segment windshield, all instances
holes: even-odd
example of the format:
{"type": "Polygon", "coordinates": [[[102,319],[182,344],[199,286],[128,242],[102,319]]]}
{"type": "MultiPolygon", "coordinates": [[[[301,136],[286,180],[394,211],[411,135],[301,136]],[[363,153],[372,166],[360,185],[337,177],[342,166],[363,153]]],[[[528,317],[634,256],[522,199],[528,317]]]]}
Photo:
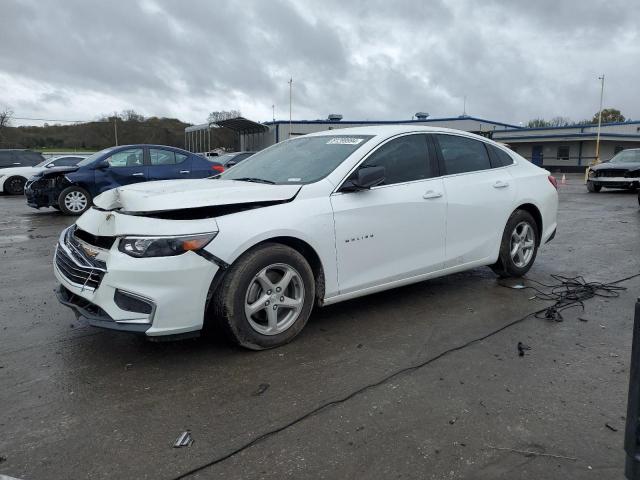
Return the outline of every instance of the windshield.
{"type": "Polygon", "coordinates": [[[77,166],[81,167],[89,165],[104,154],[109,152],[113,150],[118,147],[109,147],[111,148],[104,149],[91,155],[78,163],[77,166]]]}
{"type": "Polygon", "coordinates": [[[55,160],[55,158],[51,159],[51,158],[43,161],[36,165],[36,167],[43,167],[47,165],[49,163],[55,160]]]}
{"type": "Polygon", "coordinates": [[[257,153],[215,178],[227,180],[243,180],[256,181],[260,180],[266,183],[285,184],[306,184],[316,182],[329,174],[351,154],[373,137],[369,135],[329,135],[325,136],[316,136],[302,137],[285,141],[257,153]]]}
{"type": "Polygon", "coordinates": [[[620,152],[611,159],[609,163],[640,163],[640,149],[631,149],[629,150],[624,150],[620,152]]]}

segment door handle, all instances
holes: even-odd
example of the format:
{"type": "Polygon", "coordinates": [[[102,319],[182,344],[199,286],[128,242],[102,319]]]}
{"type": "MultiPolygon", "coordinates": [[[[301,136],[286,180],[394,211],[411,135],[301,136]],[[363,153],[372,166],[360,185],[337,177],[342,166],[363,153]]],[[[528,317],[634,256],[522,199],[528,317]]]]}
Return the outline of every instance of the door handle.
{"type": "Polygon", "coordinates": [[[182,170],[178,173],[183,174],[187,174],[191,172],[187,170],[186,170],[182,170]]]}
{"type": "Polygon", "coordinates": [[[433,199],[442,197],[442,193],[437,191],[429,190],[423,196],[424,199],[433,199]]]}
{"type": "Polygon", "coordinates": [[[139,173],[135,173],[131,175],[133,176],[138,177],[144,176],[144,173],[140,172],[139,173]]]}
{"type": "Polygon", "coordinates": [[[499,180],[500,181],[496,181],[493,185],[494,188],[505,188],[509,186],[509,184],[508,182],[499,180]]]}

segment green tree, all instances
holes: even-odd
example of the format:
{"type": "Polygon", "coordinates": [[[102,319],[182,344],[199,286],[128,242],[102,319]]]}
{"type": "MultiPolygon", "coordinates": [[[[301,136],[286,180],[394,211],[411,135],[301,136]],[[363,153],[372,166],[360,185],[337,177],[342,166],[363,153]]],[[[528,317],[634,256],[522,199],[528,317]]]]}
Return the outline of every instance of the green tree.
{"type": "MultiPolygon", "coordinates": [[[[602,123],[609,123],[624,122],[625,118],[619,110],[614,108],[607,108],[602,110],[602,123]]],[[[597,125],[599,116],[599,112],[596,112],[591,122],[597,125]]]]}

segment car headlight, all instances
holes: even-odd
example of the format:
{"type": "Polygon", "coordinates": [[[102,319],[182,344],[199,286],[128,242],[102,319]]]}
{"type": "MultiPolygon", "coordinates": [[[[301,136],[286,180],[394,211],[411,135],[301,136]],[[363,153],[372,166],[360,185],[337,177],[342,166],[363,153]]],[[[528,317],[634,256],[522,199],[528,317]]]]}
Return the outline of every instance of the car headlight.
{"type": "Polygon", "coordinates": [[[589,177],[593,177],[596,176],[596,172],[594,170],[590,169],[589,168],[588,175],[589,177]]]}
{"type": "Polygon", "coordinates": [[[217,232],[202,234],[171,237],[125,237],[120,240],[118,247],[119,251],[136,258],[149,257],[172,256],[179,255],[189,251],[197,251],[203,248],[213,240],[217,234],[217,232]]]}

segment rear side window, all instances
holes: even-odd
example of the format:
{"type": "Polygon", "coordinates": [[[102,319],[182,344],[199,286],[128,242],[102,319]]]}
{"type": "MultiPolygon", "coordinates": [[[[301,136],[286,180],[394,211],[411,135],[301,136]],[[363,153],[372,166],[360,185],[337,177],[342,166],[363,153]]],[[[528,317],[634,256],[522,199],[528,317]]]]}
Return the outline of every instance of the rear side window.
{"type": "Polygon", "coordinates": [[[168,165],[172,165],[176,163],[176,154],[172,151],[160,149],[153,149],[153,148],[149,150],[150,158],[151,165],[156,166],[168,165]]]}
{"type": "Polygon", "coordinates": [[[489,151],[491,159],[491,165],[495,168],[512,165],[514,162],[511,156],[503,150],[487,143],[486,146],[489,151]]]}
{"type": "Polygon", "coordinates": [[[427,137],[423,133],[415,135],[406,135],[392,140],[383,145],[362,163],[361,167],[381,166],[385,168],[386,179],[383,185],[388,185],[430,178],[437,176],[428,157],[427,137]]]}
{"type": "Polygon", "coordinates": [[[436,135],[440,148],[444,163],[445,169],[447,174],[456,174],[483,170],[491,168],[490,160],[484,142],[462,136],[437,134],[436,135]]]}

